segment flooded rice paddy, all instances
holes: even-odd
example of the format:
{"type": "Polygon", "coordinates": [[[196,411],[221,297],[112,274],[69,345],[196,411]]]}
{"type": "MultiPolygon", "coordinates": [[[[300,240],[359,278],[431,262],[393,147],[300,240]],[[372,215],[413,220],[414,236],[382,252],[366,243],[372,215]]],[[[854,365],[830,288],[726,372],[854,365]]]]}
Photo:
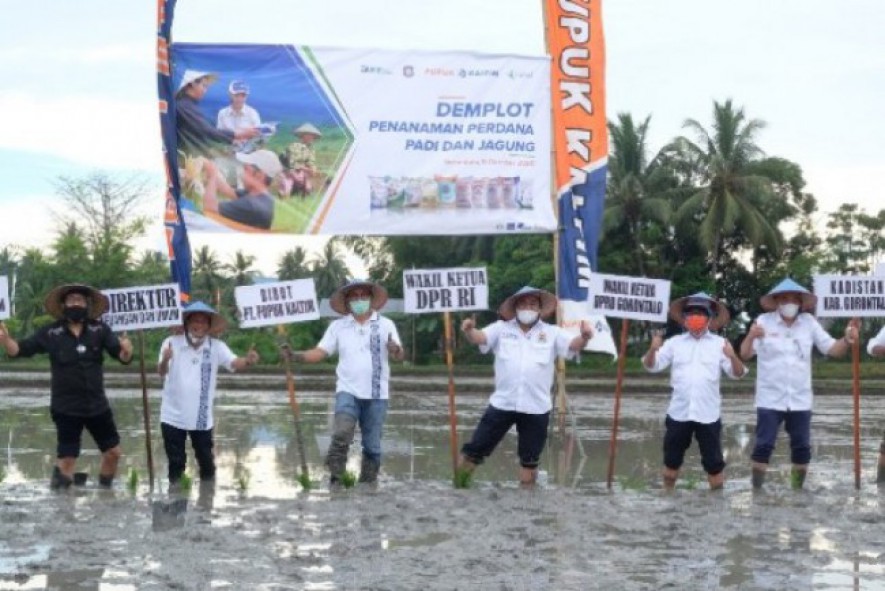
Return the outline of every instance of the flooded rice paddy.
{"type": "MultiPolygon", "coordinates": [[[[158,432],[158,400],[152,398],[153,456],[157,477],[152,488],[148,476],[140,390],[113,390],[111,394],[125,453],[120,478],[112,491],[96,490],[98,455],[87,436],[78,469],[90,472],[89,484],[64,493],[50,493],[47,482],[54,459],[54,432],[44,389],[0,390],[0,467],[5,477],[0,486],[0,590],[201,590],[364,589],[557,590],[708,589],[885,590],[885,491],[874,485],[876,454],[885,424],[885,397],[865,397],[862,408],[863,485],[854,489],[851,398],[819,395],[813,422],[814,458],[805,491],[789,490],[787,440],[780,438],[765,492],[755,494],[750,490],[748,461],[754,418],[751,397],[727,397],[723,412],[728,481],[724,492],[708,492],[695,446],[689,452],[680,485],[673,495],[660,492],[659,476],[666,395],[625,395],[622,406],[616,473],[611,491],[605,486],[613,401],[611,395],[575,393],[563,430],[555,428],[542,462],[548,484],[530,492],[516,486],[515,436],[511,433],[488,463],[481,467],[471,490],[453,490],[446,393],[394,393],[384,439],[385,459],[379,487],[330,492],[321,460],[328,442],[331,395],[325,392],[301,392],[306,452],[314,487],[307,492],[298,484],[299,462],[291,412],[283,391],[222,391],[216,407],[217,483],[210,487],[195,481],[190,491],[170,495],[165,478],[165,458],[158,432]],[[140,477],[134,487],[126,481],[131,470],[140,477]]],[[[467,438],[486,404],[486,395],[458,395],[459,439],[467,438]]],[[[359,444],[351,452],[350,469],[359,471],[359,444]]]]}

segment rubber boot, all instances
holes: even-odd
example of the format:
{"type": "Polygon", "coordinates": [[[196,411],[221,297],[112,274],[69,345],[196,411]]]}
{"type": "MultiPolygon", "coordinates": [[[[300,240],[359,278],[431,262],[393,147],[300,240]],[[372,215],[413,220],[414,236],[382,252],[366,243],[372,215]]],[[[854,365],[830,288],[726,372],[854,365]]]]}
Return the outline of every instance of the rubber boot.
{"type": "Polygon", "coordinates": [[[54,466],[50,482],[50,489],[55,490],[62,490],[70,488],[73,483],[73,479],[62,474],[58,466],[54,466]]]}
{"type": "Polygon", "coordinates": [[[350,446],[353,440],[356,426],[356,419],[346,414],[336,414],[333,421],[333,431],[331,440],[326,459],[326,465],[330,474],[330,480],[332,484],[339,484],[345,471],[348,454],[350,446]]]}
{"type": "Polygon", "coordinates": [[[108,476],[99,474],[99,486],[102,488],[109,489],[113,486],[114,475],[108,476]]]}
{"type": "Polygon", "coordinates": [[[370,484],[376,484],[378,475],[380,468],[380,463],[364,455],[362,457],[361,468],[359,478],[359,483],[370,484]]]}
{"type": "Polygon", "coordinates": [[[766,476],[766,469],[761,467],[754,466],[752,467],[751,478],[751,482],[753,490],[760,490],[765,482],[766,476]]]}
{"type": "Polygon", "coordinates": [[[807,474],[807,470],[794,468],[791,469],[791,473],[790,478],[791,488],[795,490],[800,490],[803,488],[805,479],[807,474]]]}

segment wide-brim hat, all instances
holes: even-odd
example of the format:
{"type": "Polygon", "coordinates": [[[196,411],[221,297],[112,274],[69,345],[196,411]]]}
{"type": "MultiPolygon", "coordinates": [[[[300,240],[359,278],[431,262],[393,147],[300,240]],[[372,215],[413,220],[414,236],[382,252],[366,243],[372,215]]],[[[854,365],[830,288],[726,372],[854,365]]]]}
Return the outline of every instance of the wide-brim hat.
{"type": "Polygon", "coordinates": [[[88,311],[89,318],[94,320],[99,318],[109,309],[109,301],[107,297],[98,290],[90,286],[83,284],[66,284],[56,287],[49,292],[44,301],[44,306],[47,312],[56,319],[61,319],[63,316],[63,301],[69,293],[81,293],[89,300],[88,311]]]}
{"type": "Polygon", "coordinates": [[[310,134],[316,136],[317,138],[322,137],[322,134],[318,128],[313,125],[309,123],[305,123],[294,129],[294,134],[297,135],[306,134],[310,134]]]}
{"type": "Polygon", "coordinates": [[[773,311],[777,309],[777,304],[775,300],[775,295],[786,294],[795,294],[800,296],[801,300],[801,310],[807,312],[814,312],[816,305],[817,297],[807,289],[790,278],[786,278],[779,283],[766,294],[760,298],[760,305],[766,311],[773,311]]]}
{"type": "Polygon", "coordinates": [[[501,318],[508,321],[514,318],[516,314],[516,304],[517,300],[524,296],[535,296],[539,298],[541,303],[539,314],[541,318],[545,318],[555,313],[557,305],[557,299],[555,295],[545,290],[529,286],[525,286],[509,297],[500,305],[498,312],[501,318]]]}
{"type": "Polygon", "coordinates": [[[342,315],[346,315],[350,313],[347,307],[346,301],[346,297],[349,292],[359,287],[365,287],[370,288],[372,292],[372,296],[370,305],[373,310],[379,310],[385,305],[388,300],[388,294],[386,289],[379,284],[366,280],[352,280],[335,291],[329,299],[329,306],[336,312],[342,315]]]}
{"type": "Polygon", "coordinates": [[[730,320],[730,314],[726,306],[711,296],[703,292],[699,292],[694,294],[680,298],[672,302],[669,308],[669,315],[672,320],[680,324],[683,322],[683,313],[686,308],[703,308],[709,313],[711,318],[710,322],[709,329],[715,331],[720,329],[728,324],[730,320]]]}
{"type": "Polygon", "coordinates": [[[186,326],[188,317],[192,314],[197,313],[202,313],[210,316],[210,323],[209,334],[216,336],[224,332],[227,327],[227,322],[225,318],[210,306],[201,301],[195,301],[186,305],[183,310],[182,317],[182,325],[186,326]]]}
{"type": "Polygon", "coordinates": [[[190,84],[195,81],[205,77],[211,83],[215,82],[218,78],[218,75],[214,73],[197,70],[186,69],[183,74],[175,93],[177,93],[181,91],[190,84]]]}

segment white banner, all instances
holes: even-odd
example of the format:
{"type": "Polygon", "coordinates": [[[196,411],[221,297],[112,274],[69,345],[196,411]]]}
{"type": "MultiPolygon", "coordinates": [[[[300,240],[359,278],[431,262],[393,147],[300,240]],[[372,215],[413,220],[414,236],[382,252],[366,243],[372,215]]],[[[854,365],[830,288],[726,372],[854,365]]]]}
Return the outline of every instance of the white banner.
{"type": "Polygon", "coordinates": [[[885,317],[885,276],[853,276],[831,275],[815,275],[814,280],[814,292],[818,299],[816,313],[817,317],[885,317]]]}
{"type": "Polygon", "coordinates": [[[670,282],[666,280],[625,276],[607,275],[595,273],[590,276],[588,288],[588,299],[591,311],[605,316],[655,322],[666,322],[669,304],[670,290],[670,282]]]}
{"type": "Polygon", "coordinates": [[[11,306],[9,292],[8,278],[5,276],[0,276],[0,320],[6,319],[10,318],[11,306]]]}
{"type": "Polygon", "coordinates": [[[584,348],[585,351],[607,353],[616,358],[618,354],[609,325],[604,317],[590,312],[588,301],[560,300],[560,326],[570,334],[576,336],[580,329],[580,322],[585,321],[590,323],[593,329],[593,337],[584,348]]]}
{"type": "Polygon", "coordinates": [[[249,328],[309,321],[319,319],[320,315],[313,278],[235,287],[235,296],[241,328],[249,328]]]}
{"type": "Polygon", "coordinates": [[[109,325],[114,331],[120,331],[157,328],[179,325],[182,323],[179,288],[178,284],[165,284],[161,285],[101,290],[109,301],[109,309],[102,317],[102,321],[109,325]]]}
{"type": "Polygon", "coordinates": [[[404,310],[407,313],[429,313],[434,312],[484,310],[488,309],[488,281],[486,268],[459,268],[420,270],[405,270],[403,274],[404,310]]]}
{"type": "Polygon", "coordinates": [[[876,265],[875,275],[880,276],[885,276],[885,262],[881,262],[876,265]]]}
{"type": "MultiPolygon", "coordinates": [[[[217,114],[229,105],[228,85],[235,80],[249,84],[248,106],[260,113],[262,138],[250,146],[218,138],[214,144],[232,153],[224,158],[193,144],[194,125],[179,126],[179,169],[183,213],[189,230],[224,230],[339,235],[443,235],[553,232],[557,225],[549,193],[551,185],[550,61],[548,56],[486,55],[474,52],[349,49],[275,45],[196,45],[175,43],[172,47],[173,78],[178,86],[189,72],[210,72],[218,76],[194,106],[214,128],[217,114]],[[255,162],[269,170],[274,181],[267,187],[248,187],[234,195],[242,165],[255,162]],[[213,188],[208,182],[210,167],[220,170],[231,190],[213,188]],[[319,134],[306,146],[297,132],[308,124],[319,134]],[[205,159],[214,158],[216,166],[206,167],[205,159]]],[[[585,149],[581,139],[575,139],[574,151],[585,149]]]]}

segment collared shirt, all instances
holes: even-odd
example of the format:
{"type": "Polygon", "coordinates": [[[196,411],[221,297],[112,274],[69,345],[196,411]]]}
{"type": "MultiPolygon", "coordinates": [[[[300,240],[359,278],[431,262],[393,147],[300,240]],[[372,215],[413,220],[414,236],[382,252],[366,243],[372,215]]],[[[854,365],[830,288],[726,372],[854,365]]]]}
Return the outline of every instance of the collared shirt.
{"type": "Polygon", "coordinates": [[[487,343],[479,347],[482,353],[494,352],[495,356],[495,389],[489,401],[491,405],[500,410],[520,412],[528,414],[543,414],[552,410],[551,389],[553,381],[556,356],[571,359],[577,354],[569,349],[573,337],[558,327],[539,320],[526,333],[521,329],[517,319],[507,321],[500,320],[482,329],[487,343]]]}
{"type": "Polygon", "coordinates": [[[799,313],[791,327],[787,325],[778,312],[768,312],[759,316],[756,321],[765,331],[764,336],[753,341],[753,349],[757,356],[756,407],[784,411],[793,410],[802,411],[811,410],[813,400],[811,366],[813,346],[826,355],[836,340],[823,329],[815,317],[807,313],[799,313]]]}
{"type": "Polygon", "coordinates": [[[305,168],[316,169],[314,149],[312,147],[300,142],[294,142],[287,147],[286,156],[289,170],[293,170],[301,168],[305,168]]]}
{"type": "MultiPolygon", "coordinates": [[[[221,130],[225,130],[233,132],[255,128],[261,125],[260,115],[255,109],[245,103],[240,111],[235,110],[232,106],[228,106],[219,110],[217,117],[217,123],[216,127],[221,130]]],[[[250,140],[237,140],[233,143],[235,151],[242,151],[251,144],[250,140]]]]}
{"type": "Polygon", "coordinates": [[[238,190],[236,199],[219,202],[218,207],[219,213],[225,218],[260,229],[270,229],[273,221],[274,201],[272,197],[266,193],[261,193],[257,195],[250,195],[242,190],[238,190]]]}
{"type": "Polygon", "coordinates": [[[885,346],[885,327],[883,327],[877,335],[869,340],[867,347],[867,351],[870,356],[874,355],[873,354],[873,349],[877,346],[885,346]]]}
{"type": "Polygon", "coordinates": [[[339,357],[336,373],[337,379],[336,392],[347,392],[360,399],[388,399],[390,371],[388,360],[387,343],[390,338],[401,347],[401,341],[394,323],[374,310],[368,320],[362,325],[351,315],[336,319],[331,323],[317,346],[331,356],[337,353],[339,357]]]}
{"type": "Polygon", "coordinates": [[[160,348],[160,361],[165,350],[171,346],[173,352],[164,381],[160,414],[161,421],[183,430],[208,430],[213,428],[213,406],[219,365],[229,371],[234,371],[233,362],[236,357],[225,343],[217,339],[209,337],[197,348],[191,346],[184,335],[177,335],[166,338],[160,348]]]}
{"type": "Polygon", "coordinates": [[[176,99],[176,124],[179,148],[193,155],[212,156],[212,143],[219,143],[229,147],[234,138],[234,132],[227,130],[220,130],[212,126],[201,111],[197,100],[185,94],[181,94],[176,99]]]}
{"type": "Polygon", "coordinates": [[[672,394],[667,413],[675,421],[691,421],[707,424],[713,423],[720,419],[721,411],[720,377],[722,371],[731,378],[736,379],[744,376],[748,371],[746,367],[741,375],[734,374],[731,360],[724,354],[725,339],[708,331],[697,339],[688,332],[669,338],[655,354],[655,362],[652,367],[645,367],[648,372],[656,373],[672,366],[670,383],[672,388],[672,394]]]}
{"type": "Polygon", "coordinates": [[[118,360],[121,350],[119,339],[108,325],[98,321],[90,320],[86,322],[80,335],[76,336],[68,329],[66,321],[60,320],[38,330],[35,334],[20,341],[18,357],[30,357],[39,353],[48,353],[50,361],[51,383],[50,408],[52,412],[82,417],[90,417],[102,414],[110,408],[103,384],[103,369],[104,351],[118,360]]]}

